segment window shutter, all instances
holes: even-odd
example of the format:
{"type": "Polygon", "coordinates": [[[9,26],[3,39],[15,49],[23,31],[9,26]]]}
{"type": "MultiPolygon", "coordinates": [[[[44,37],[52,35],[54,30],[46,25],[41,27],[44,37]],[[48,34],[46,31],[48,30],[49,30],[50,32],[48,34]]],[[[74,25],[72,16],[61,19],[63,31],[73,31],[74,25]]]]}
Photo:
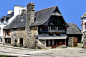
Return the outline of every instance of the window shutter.
{"type": "Polygon", "coordinates": [[[66,31],[67,29],[69,27],[66,27],[66,31]]]}
{"type": "Polygon", "coordinates": [[[5,37],[6,35],[6,29],[5,31],[5,37]]]}

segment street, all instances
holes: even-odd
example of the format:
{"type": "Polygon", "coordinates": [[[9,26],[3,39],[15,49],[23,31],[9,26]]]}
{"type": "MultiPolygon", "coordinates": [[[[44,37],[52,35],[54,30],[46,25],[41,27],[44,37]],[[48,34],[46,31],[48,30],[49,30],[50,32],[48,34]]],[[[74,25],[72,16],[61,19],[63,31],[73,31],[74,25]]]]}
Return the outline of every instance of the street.
{"type": "Polygon", "coordinates": [[[42,49],[36,49],[38,50],[33,49],[23,48],[18,47],[6,46],[0,45],[0,54],[3,55],[9,55],[23,57],[85,57],[86,55],[86,49],[81,48],[77,47],[73,47],[61,48],[47,49],[48,50],[42,49]]]}

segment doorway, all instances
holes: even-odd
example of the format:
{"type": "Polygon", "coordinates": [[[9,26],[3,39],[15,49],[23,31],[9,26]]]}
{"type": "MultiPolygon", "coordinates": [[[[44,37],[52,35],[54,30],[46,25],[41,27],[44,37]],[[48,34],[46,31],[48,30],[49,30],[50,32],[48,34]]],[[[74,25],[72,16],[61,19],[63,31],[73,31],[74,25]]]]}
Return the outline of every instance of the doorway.
{"type": "Polygon", "coordinates": [[[23,38],[20,38],[20,46],[23,46],[23,38]]]}

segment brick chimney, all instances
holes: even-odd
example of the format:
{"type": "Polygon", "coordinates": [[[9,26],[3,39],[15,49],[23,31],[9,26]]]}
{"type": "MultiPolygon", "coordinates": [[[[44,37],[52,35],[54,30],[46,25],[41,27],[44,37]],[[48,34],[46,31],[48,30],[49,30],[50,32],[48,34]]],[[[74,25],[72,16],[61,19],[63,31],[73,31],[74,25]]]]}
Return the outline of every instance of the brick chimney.
{"type": "Polygon", "coordinates": [[[27,12],[26,25],[26,29],[28,33],[30,29],[30,26],[33,22],[34,24],[34,19],[35,15],[34,17],[35,13],[35,7],[34,3],[28,3],[27,6],[27,12]]]}

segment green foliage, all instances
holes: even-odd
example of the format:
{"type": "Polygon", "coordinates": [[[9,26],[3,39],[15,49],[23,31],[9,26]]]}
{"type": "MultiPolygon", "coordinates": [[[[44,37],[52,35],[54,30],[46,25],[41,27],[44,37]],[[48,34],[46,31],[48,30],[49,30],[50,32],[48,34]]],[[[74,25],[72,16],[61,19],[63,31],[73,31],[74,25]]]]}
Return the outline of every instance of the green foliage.
{"type": "Polygon", "coordinates": [[[4,55],[0,55],[0,57],[18,57],[16,56],[12,56],[4,55]]]}

